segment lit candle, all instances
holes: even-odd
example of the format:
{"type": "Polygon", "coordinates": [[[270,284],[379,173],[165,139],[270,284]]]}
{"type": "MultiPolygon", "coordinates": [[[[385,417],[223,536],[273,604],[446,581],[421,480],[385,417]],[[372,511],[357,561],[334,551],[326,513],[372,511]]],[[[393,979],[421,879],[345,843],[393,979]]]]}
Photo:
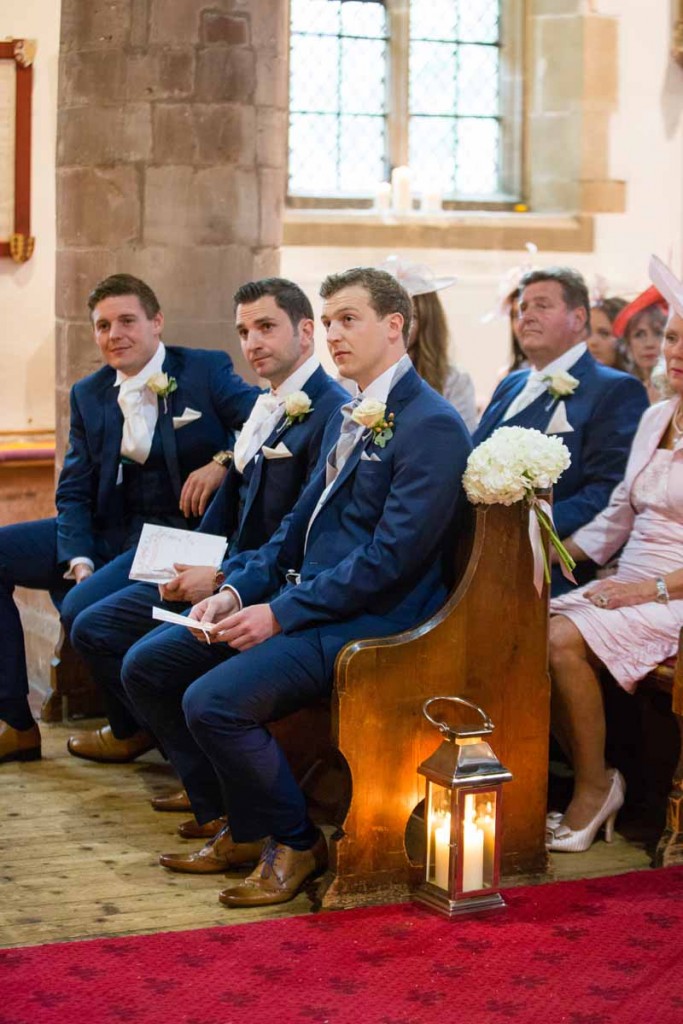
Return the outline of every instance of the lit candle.
{"type": "Polygon", "coordinates": [[[450,814],[446,814],[438,818],[442,823],[434,828],[435,854],[434,858],[435,872],[435,884],[439,887],[448,891],[449,887],[449,868],[450,846],[451,818],[450,814]]]}
{"type": "Polygon", "coordinates": [[[392,188],[390,183],[386,182],[381,182],[375,187],[374,200],[374,208],[378,210],[389,210],[391,207],[392,188]]]}
{"type": "Polygon", "coordinates": [[[407,213],[412,209],[411,186],[411,172],[409,167],[405,166],[395,167],[392,173],[391,182],[393,201],[393,210],[397,213],[407,213]]]}
{"type": "Polygon", "coordinates": [[[475,810],[473,794],[468,794],[465,799],[465,819],[463,825],[463,876],[462,887],[463,891],[480,890],[483,886],[484,840],[484,831],[474,823],[475,810]]]}
{"type": "Polygon", "coordinates": [[[492,811],[492,806],[489,801],[486,806],[486,813],[479,818],[477,822],[483,833],[484,837],[484,852],[483,873],[486,884],[491,884],[493,873],[495,849],[495,823],[492,811]]]}
{"type": "Polygon", "coordinates": [[[422,191],[421,202],[421,211],[428,214],[441,212],[442,206],[442,191],[435,187],[431,187],[422,191]]]}

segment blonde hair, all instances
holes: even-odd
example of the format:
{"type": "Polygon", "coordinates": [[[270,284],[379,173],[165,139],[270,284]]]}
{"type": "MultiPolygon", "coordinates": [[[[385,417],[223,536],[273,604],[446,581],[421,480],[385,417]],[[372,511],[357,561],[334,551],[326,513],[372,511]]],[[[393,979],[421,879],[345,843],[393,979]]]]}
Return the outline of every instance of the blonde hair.
{"type": "Polygon", "coordinates": [[[417,329],[414,341],[409,348],[409,355],[418,374],[439,393],[443,394],[449,368],[448,359],[448,328],[442,304],[436,292],[431,292],[412,297],[417,319],[417,329]]]}

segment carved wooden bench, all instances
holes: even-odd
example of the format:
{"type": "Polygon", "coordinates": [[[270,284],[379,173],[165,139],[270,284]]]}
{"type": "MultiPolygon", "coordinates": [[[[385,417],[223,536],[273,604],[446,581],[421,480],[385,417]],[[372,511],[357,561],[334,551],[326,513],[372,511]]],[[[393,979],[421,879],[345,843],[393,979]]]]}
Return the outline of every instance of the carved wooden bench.
{"type": "Polygon", "coordinates": [[[665,826],[657,845],[654,860],[655,866],[683,865],[683,629],[679,641],[678,656],[660,665],[639,684],[640,688],[664,692],[671,696],[671,709],[679,731],[680,742],[678,762],[674,771],[667,803],[665,826]]]}
{"type": "Polygon", "coordinates": [[[528,538],[528,514],[522,505],[469,508],[469,524],[460,543],[458,581],[447,603],[428,621],[407,632],[379,640],[365,640],[349,644],[339,653],[330,709],[317,705],[272,726],[298,771],[318,817],[340,827],[330,849],[331,863],[322,905],[334,908],[404,898],[421,874],[420,853],[409,856],[405,837],[424,794],[424,781],[416,767],[439,745],[440,737],[420,713],[424,699],[437,695],[463,695],[484,707],[496,726],[490,744],[515,778],[504,789],[502,872],[506,876],[537,875],[545,871],[547,858],[544,842],[547,788],[550,689],[547,668],[548,594],[539,599],[533,586],[531,553],[528,538]]]}

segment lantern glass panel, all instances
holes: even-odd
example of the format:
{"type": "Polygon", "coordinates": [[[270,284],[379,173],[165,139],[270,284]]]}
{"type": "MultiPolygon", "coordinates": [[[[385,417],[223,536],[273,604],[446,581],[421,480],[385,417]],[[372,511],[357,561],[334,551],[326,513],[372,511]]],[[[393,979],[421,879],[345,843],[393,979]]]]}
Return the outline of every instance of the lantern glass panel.
{"type": "Polygon", "coordinates": [[[462,825],[463,835],[463,858],[462,891],[465,892],[494,887],[495,882],[495,846],[497,793],[494,789],[490,791],[479,790],[465,794],[462,825]]]}
{"type": "Polygon", "coordinates": [[[427,825],[426,880],[444,890],[449,891],[449,873],[451,826],[451,790],[428,780],[426,805],[427,825]]]}

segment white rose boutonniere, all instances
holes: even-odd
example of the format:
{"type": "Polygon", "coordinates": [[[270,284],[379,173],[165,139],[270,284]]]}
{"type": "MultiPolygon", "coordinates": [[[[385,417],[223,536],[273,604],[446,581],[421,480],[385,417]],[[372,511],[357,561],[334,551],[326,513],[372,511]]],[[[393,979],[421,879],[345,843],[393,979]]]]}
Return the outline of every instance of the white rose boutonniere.
{"type": "Polygon", "coordinates": [[[305,391],[297,391],[290,394],[285,397],[284,408],[286,416],[285,426],[289,427],[296,422],[303,422],[306,415],[313,411],[312,401],[305,391]]]}
{"type": "Polygon", "coordinates": [[[543,377],[543,381],[552,397],[559,398],[567,397],[573,394],[579,385],[579,381],[569,373],[565,371],[559,371],[557,373],[543,377]]]}
{"type": "Polygon", "coordinates": [[[164,372],[159,372],[152,375],[146,382],[146,387],[159,397],[164,399],[164,411],[168,412],[168,406],[167,402],[168,396],[176,390],[178,386],[176,378],[170,377],[164,372]]]}
{"type": "Polygon", "coordinates": [[[366,398],[352,412],[351,417],[352,421],[370,430],[373,434],[373,443],[383,448],[393,435],[393,429],[395,425],[394,413],[386,414],[386,404],[376,399],[366,398]]]}

